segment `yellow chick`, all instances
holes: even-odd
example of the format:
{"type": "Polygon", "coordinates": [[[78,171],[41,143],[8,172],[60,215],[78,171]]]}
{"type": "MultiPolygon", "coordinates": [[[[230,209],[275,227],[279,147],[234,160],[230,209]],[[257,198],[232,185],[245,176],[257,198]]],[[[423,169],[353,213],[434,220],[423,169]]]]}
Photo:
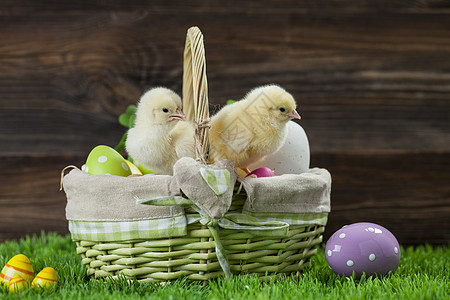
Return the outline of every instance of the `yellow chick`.
{"type": "Polygon", "coordinates": [[[278,150],[282,145],[287,135],[287,122],[292,119],[301,119],[296,110],[296,104],[292,95],[277,85],[267,85],[255,89],[251,91],[241,100],[224,107],[215,115],[211,118],[210,139],[211,150],[210,151],[212,161],[218,161],[223,159],[227,159],[233,162],[235,166],[241,168],[248,174],[247,166],[278,150]]]}
{"type": "Polygon", "coordinates": [[[181,109],[182,105],[180,97],[174,92],[166,88],[158,87],[147,91],[141,98],[137,106],[136,117],[134,127],[129,130],[125,146],[129,155],[140,164],[158,174],[172,175],[173,171],[173,166],[178,159],[185,156],[194,157],[194,128],[193,124],[184,120],[184,114],[181,109]]]}

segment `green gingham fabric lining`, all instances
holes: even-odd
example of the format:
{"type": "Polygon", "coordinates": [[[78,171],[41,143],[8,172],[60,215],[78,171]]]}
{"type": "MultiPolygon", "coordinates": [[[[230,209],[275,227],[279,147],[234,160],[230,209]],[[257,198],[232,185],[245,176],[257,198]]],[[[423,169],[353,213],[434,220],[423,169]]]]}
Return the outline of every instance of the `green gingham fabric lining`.
{"type": "MultiPolygon", "coordinates": [[[[69,221],[69,230],[73,239],[78,240],[101,241],[123,241],[139,239],[152,239],[185,236],[187,232],[186,226],[200,221],[201,218],[196,214],[187,214],[189,215],[170,218],[132,221],[109,222],[101,221],[97,222],[81,221],[69,221]]],[[[327,221],[327,213],[303,214],[275,213],[257,213],[245,211],[243,213],[257,218],[263,222],[284,222],[290,225],[326,225],[327,221]]]]}
{"type": "Polygon", "coordinates": [[[187,222],[186,217],[184,215],[175,217],[158,219],[130,221],[100,221],[96,222],[88,221],[69,221],[69,230],[73,239],[76,240],[101,241],[109,242],[116,241],[123,241],[145,239],[153,239],[185,236],[187,233],[187,222]]]}
{"type": "Polygon", "coordinates": [[[276,221],[285,222],[291,225],[321,225],[325,226],[327,223],[328,213],[260,213],[245,211],[244,209],[243,213],[257,218],[262,221],[270,222],[271,221],[276,221]]]}
{"type": "Polygon", "coordinates": [[[219,196],[223,194],[227,191],[230,184],[230,172],[226,169],[215,169],[205,168],[203,167],[199,169],[202,177],[213,191],[214,191],[217,196],[219,196]]]}

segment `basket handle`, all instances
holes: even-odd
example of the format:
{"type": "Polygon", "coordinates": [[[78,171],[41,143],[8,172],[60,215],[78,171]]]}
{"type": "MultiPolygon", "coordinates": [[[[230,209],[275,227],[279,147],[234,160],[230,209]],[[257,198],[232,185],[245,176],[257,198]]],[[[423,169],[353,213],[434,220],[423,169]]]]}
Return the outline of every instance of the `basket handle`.
{"type": "Polygon", "coordinates": [[[208,89],[206,71],[206,65],[205,52],[203,40],[203,35],[198,27],[194,27],[188,28],[184,53],[183,78],[183,109],[187,120],[194,122],[196,127],[195,134],[195,152],[196,158],[201,160],[205,165],[209,160],[209,136],[208,132],[209,126],[209,116],[208,89]]]}

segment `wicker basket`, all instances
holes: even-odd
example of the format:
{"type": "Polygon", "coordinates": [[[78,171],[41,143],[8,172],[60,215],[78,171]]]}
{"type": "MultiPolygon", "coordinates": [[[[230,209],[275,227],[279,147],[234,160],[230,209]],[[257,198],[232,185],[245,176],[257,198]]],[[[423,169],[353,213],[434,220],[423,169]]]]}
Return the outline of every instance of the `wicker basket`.
{"type": "MultiPolygon", "coordinates": [[[[187,225],[187,235],[181,236],[147,239],[122,240],[114,241],[82,240],[72,236],[77,245],[76,252],[82,256],[82,262],[87,268],[87,274],[95,278],[110,278],[115,279],[121,276],[140,281],[168,281],[184,276],[191,280],[208,280],[227,274],[217,252],[220,243],[232,274],[253,274],[265,280],[277,277],[281,274],[297,276],[304,267],[309,265],[310,258],[317,253],[316,245],[322,243],[323,224],[289,225],[287,232],[283,237],[264,236],[243,230],[217,228],[216,233],[211,226],[196,222],[187,225]]],[[[206,68],[202,34],[196,26],[188,30],[185,52],[183,84],[183,105],[186,116],[198,125],[196,136],[198,142],[197,157],[206,162],[208,158],[208,133],[207,126],[202,126],[208,119],[206,68]]],[[[229,212],[241,212],[247,197],[245,189],[240,189],[238,182],[234,189],[232,205],[229,212]]],[[[198,215],[197,211],[186,208],[186,214],[193,216],[198,215]]]]}
{"type": "MultiPolygon", "coordinates": [[[[200,225],[190,225],[188,229],[188,236],[181,238],[174,238],[149,241],[138,241],[127,243],[99,243],[87,241],[76,241],[77,247],[77,253],[81,255],[83,264],[87,266],[87,274],[96,278],[117,278],[121,275],[131,279],[142,281],[169,281],[184,276],[191,280],[209,280],[223,275],[224,273],[216,257],[214,239],[209,229],[200,225]]],[[[291,226],[288,238],[270,240],[244,233],[224,230],[220,232],[222,241],[226,249],[232,273],[237,274],[254,274],[264,280],[275,278],[283,273],[297,276],[302,269],[310,264],[309,260],[317,251],[315,246],[321,243],[324,226],[291,226]]]]}

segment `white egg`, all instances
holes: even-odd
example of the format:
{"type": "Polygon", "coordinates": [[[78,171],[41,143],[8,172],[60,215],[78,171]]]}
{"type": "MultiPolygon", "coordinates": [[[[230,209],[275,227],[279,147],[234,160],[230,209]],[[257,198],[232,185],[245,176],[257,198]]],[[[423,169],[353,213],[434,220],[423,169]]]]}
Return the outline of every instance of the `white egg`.
{"type": "Polygon", "coordinates": [[[298,124],[293,121],[288,121],[288,134],[284,143],[280,149],[274,153],[266,157],[262,160],[249,166],[250,171],[262,167],[267,167],[273,170],[276,176],[284,174],[299,174],[308,171],[310,163],[310,150],[307,136],[303,128],[298,124]]]}

